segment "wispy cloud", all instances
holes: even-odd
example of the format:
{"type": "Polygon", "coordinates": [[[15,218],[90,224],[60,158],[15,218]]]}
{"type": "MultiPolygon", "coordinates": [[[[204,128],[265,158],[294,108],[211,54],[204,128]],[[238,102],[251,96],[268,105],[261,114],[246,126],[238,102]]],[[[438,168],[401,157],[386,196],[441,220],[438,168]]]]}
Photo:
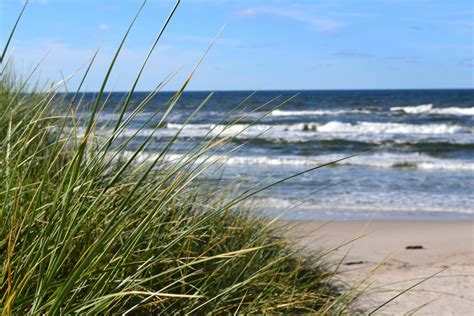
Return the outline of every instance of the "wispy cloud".
{"type": "Polygon", "coordinates": [[[355,50],[351,49],[346,49],[339,51],[334,54],[335,56],[344,57],[356,58],[369,59],[374,57],[373,55],[368,53],[355,50]]]}
{"type": "Polygon", "coordinates": [[[465,58],[461,60],[460,64],[463,66],[470,68],[474,68],[474,58],[472,57],[467,57],[469,58],[465,58]]]}
{"type": "MultiPolygon", "coordinates": [[[[175,34],[177,35],[173,35],[169,36],[170,39],[179,41],[195,43],[204,44],[208,45],[213,42],[215,38],[214,37],[206,36],[193,35],[183,34],[175,34]]],[[[218,37],[216,41],[219,45],[226,44],[224,45],[235,46],[241,44],[241,41],[237,39],[229,38],[218,37]]]]}
{"type": "Polygon", "coordinates": [[[417,25],[413,25],[409,27],[410,30],[415,31],[422,31],[423,29],[423,27],[417,25]]]}
{"type": "Polygon", "coordinates": [[[307,24],[314,30],[321,33],[332,36],[339,35],[341,30],[345,25],[344,23],[330,18],[317,16],[308,13],[302,10],[289,8],[265,7],[261,7],[257,8],[249,8],[235,12],[236,16],[246,17],[267,16],[271,16],[284,18],[307,24]]]}
{"type": "Polygon", "coordinates": [[[243,17],[249,17],[256,16],[257,14],[257,10],[249,8],[247,9],[246,9],[235,12],[235,15],[243,17]]]}
{"type": "MultiPolygon", "coordinates": [[[[47,5],[49,1],[47,0],[31,0],[27,1],[31,4],[34,4],[47,5]]],[[[21,3],[24,4],[25,4],[27,0],[22,0],[21,3]]]]}
{"type": "Polygon", "coordinates": [[[109,24],[101,23],[103,24],[99,24],[98,27],[99,30],[104,31],[108,30],[110,27],[110,25],[109,24]]]}
{"type": "Polygon", "coordinates": [[[385,58],[386,60],[393,61],[397,61],[406,63],[411,64],[417,64],[420,62],[420,58],[416,56],[411,56],[397,55],[393,55],[385,58]]]}
{"type": "Polygon", "coordinates": [[[471,20],[455,20],[451,21],[448,21],[447,23],[454,26],[461,27],[468,30],[472,30],[474,27],[474,22],[471,20]]]}
{"type": "Polygon", "coordinates": [[[420,57],[409,55],[397,55],[383,56],[379,56],[366,52],[358,50],[352,49],[344,49],[333,54],[334,56],[347,58],[366,59],[370,59],[388,62],[398,62],[410,64],[417,64],[421,61],[420,57]]]}

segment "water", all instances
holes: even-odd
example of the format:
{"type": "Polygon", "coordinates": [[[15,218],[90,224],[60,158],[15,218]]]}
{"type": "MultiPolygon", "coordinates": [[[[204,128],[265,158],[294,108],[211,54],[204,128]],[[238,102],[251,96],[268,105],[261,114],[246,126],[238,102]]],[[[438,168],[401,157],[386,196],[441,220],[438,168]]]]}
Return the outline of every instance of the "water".
{"type": "MultiPolygon", "coordinates": [[[[225,168],[221,177],[225,183],[239,178],[246,187],[268,177],[276,180],[315,166],[351,155],[358,154],[333,166],[319,169],[288,181],[258,195],[256,200],[264,211],[272,215],[284,212],[284,217],[290,219],[363,219],[474,220],[474,100],[474,90],[388,90],[384,91],[305,91],[279,107],[274,108],[296,93],[292,91],[273,91],[257,92],[239,110],[232,109],[252,93],[243,91],[216,92],[200,112],[184,127],[183,122],[207,96],[208,92],[186,92],[162,127],[155,133],[152,143],[142,155],[142,159],[150,159],[181,127],[183,129],[172,151],[177,158],[186,151],[190,143],[220,133],[220,137],[239,134],[226,150],[245,144],[237,151],[226,155],[225,168]],[[245,115],[239,123],[229,129],[224,129],[225,124],[245,115]],[[275,98],[275,100],[251,113],[247,112],[275,98]]],[[[148,119],[147,127],[138,133],[137,142],[151,134],[162,116],[151,117],[163,102],[171,97],[172,93],[163,93],[154,98],[145,109],[124,132],[124,136],[132,135],[148,119]]],[[[109,105],[100,116],[100,123],[116,119],[113,109],[124,97],[124,93],[113,93],[109,105]]],[[[133,97],[132,108],[145,98],[146,93],[138,93],[133,97]]],[[[94,96],[88,93],[86,100],[94,96]]]]}

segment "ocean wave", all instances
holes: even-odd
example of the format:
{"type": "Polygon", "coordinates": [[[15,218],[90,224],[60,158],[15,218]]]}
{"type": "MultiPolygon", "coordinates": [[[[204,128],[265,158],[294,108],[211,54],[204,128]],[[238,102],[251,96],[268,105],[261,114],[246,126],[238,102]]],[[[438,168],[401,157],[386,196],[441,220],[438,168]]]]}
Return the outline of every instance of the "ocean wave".
{"type": "Polygon", "coordinates": [[[447,107],[449,108],[437,108],[433,109],[428,113],[435,114],[451,115],[466,116],[474,116],[474,107],[468,108],[467,108],[447,107]]]}
{"type": "Polygon", "coordinates": [[[168,129],[182,129],[185,131],[194,131],[196,136],[200,135],[204,132],[218,133],[227,135],[241,133],[251,134],[256,135],[266,131],[274,131],[289,134],[289,132],[305,132],[309,134],[324,133],[345,133],[368,134],[378,133],[395,134],[445,134],[468,133],[473,132],[467,127],[458,125],[440,124],[416,124],[394,123],[364,122],[359,122],[354,124],[335,121],[331,121],[327,123],[310,123],[278,124],[274,125],[266,124],[257,124],[253,125],[243,124],[236,124],[231,126],[210,124],[190,124],[186,125],[178,124],[167,124],[168,129]]]}
{"type": "MultiPolygon", "coordinates": [[[[96,119],[103,122],[113,122],[117,121],[120,116],[123,116],[123,119],[125,119],[129,117],[134,113],[129,111],[128,111],[124,113],[123,114],[123,115],[119,112],[100,112],[96,114],[96,119]]],[[[91,112],[80,112],[76,113],[76,115],[81,118],[85,120],[88,120],[92,114],[91,112]]],[[[134,119],[141,118],[147,118],[154,113],[144,112],[140,112],[135,114],[134,119]]]]}
{"type": "Polygon", "coordinates": [[[334,116],[338,115],[347,114],[369,114],[372,112],[369,110],[305,110],[297,111],[277,110],[273,110],[271,113],[272,116],[322,116],[327,115],[329,116],[334,115],[334,116]]]}
{"type": "Polygon", "coordinates": [[[403,200],[398,196],[391,192],[374,194],[371,192],[364,194],[357,192],[353,194],[347,194],[319,195],[317,200],[309,199],[303,200],[295,198],[265,197],[256,198],[254,201],[255,205],[267,211],[270,216],[275,211],[281,212],[284,211],[292,211],[287,213],[274,214],[274,216],[282,214],[284,218],[293,219],[302,218],[307,219],[311,218],[320,219],[322,214],[331,217],[335,216],[339,219],[343,216],[350,218],[354,216],[367,216],[372,217],[376,214],[391,213],[400,213],[405,214],[409,213],[418,214],[422,213],[426,214],[453,213],[469,215],[474,214],[474,210],[463,205],[445,206],[446,198],[450,199],[454,198],[450,195],[444,196],[430,196],[431,200],[427,203],[425,199],[419,197],[416,192],[409,196],[405,196],[403,200]],[[395,200],[396,203],[387,205],[386,200],[395,200]]]}
{"type": "MultiPolygon", "coordinates": [[[[362,155],[339,161],[332,166],[350,166],[376,168],[400,168],[430,170],[467,171],[474,171],[474,162],[468,160],[435,158],[425,155],[417,153],[407,154],[383,153],[379,154],[362,155]]],[[[221,162],[227,165],[280,166],[304,167],[309,168],[316,166],[333,162],[348,157],[341,154],[329,154],[331,155],[314,156],[310,157],[294,156],[282,156],[278,157],[266,156],[213,156],[215,157],[202,156],[195,160],[196,164],[204,162],[210,163],[221,162]]],[[[144,152],[137,155],[136,162],[154,161],[158,154],[149,152],[144,152]]],[[[187,157],[182,154],[168,154],[165,160],[169,162],[178,161],[187,157]]],[[[122,155],[130,156],[133,152],[126,152],[122,155]]]]}
{"type": "MultiPolygon", "coordinates": [[[[152,135],[157,139],[165,137],[173,137],[179,132],[178,138],[229,137],[244,140],[254,139],[285,143],[295,143],[332,140],[339,139],[376,144],[381,144],[386,142],[403,143],[434,143],[441,142],[455,144],[474,144],[473,129],[467,126],[444,124],[414,124],[369,122],[347,123],[336,121],[325,123],[306,123],[284,124],[237,124],[228,126],[223,124],[182,124],[168,123],[165,127],[157,129],[149,128],[138,130],[131,127],[125,128],[121,133],[120,137],[130,137],[134,136],[145,137],[152,135]]],[[[106,128],[95,130],[95,135],[109,135],[111,131],[106,128]]],[[[82,129],[78,129],[79,135],[82,129]]]]}
{"type": "Polygon", "coordinates": [[[443,115],[466,116],[474,116],[474,107],[466,108],[453,107],[441,108],[433,108],[433,104],[424,104],[415,106],[397,107],[391,107],[389,111],[396,112],[403,112],[409,114],[431,114],[443,115]]]}
{"type": "Polygon", "coordinates": [[[468,128],[459,125],[437,124],[417,124],[395,123],[364,122],[358,122],[357,124],[345,123],[333,121],[320,126],[315,126],[315,131],[321,132],[357,133],[361,134],[368,133],[406,134],[449,134],[471,132],[468,128]]]}
{"type": "Polygon", "coordinates": [[[427,112],[431,110],[433,106],[433,104],[423,104],[421,105],[414,106],[398,107],[392,107],[391,106],[390,111],[399,111],[404,112],[410,114],[416,114],[423,113],[427,112]]]}
{"type": "MultiPolygon", "coordinates": [[[[383,154],[377,154],[356,156],[345,160],[340,161],[335,165],[346,166],[353,166],[379,168],[406,168],[430,170],[472,171],[474,170],[474,162],[465,160],[456,160],[435,158],[420,154],[397,154],[385,153],[383,154]]],[[[277,166],[281,165],[294,166],[314,166],[328,163],[333,161],[339,160],[347,156],[339,154],[334,154],[325,156],[307,157],[294,156],[286,157],[276,157],[256,156],[232,157],[225,160],[226,164],[259,165],[264,165],[277,166]]]]}

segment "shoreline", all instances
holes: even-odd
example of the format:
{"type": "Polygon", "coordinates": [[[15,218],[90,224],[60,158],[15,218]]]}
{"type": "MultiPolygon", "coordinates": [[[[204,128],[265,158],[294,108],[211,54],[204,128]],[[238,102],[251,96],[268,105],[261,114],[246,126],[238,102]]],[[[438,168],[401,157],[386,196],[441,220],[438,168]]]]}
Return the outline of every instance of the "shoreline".
{"type": "Polygon", "coordinates": [[[311,251],[336,249],[329,254],[329,261],[340,265],[340,279],[349,284],[363,283],[372,289],[360,304],[370,308],[378,306],[402,291],[430,276],[439,273],[388,304],[379,313],[399,314],[417,311],[416,315],[474,315],[474,221],[456,221],[333,221],[329,222],[317,221],[279,221],[277,225],[282,229],[285,236],[295,240],[296,246],[311,251]]]}

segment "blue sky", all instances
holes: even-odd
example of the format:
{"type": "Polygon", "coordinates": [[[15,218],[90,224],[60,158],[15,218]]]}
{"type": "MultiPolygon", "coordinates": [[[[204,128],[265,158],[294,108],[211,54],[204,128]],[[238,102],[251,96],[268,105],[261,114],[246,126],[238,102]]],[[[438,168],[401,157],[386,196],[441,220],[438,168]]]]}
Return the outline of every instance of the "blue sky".
{"type": "MultiPolygon", "coordinates": [[[[177,89],[224,24],[225,28],[188,87],[192,90],[336,89],[437,88],[473,88],[474,40],[474,2],[470,0],[327,0],[323,1],[285,0],[183,0],[142,78],[139,90],[151,90],[168,74],[180,70],[168,85],[167,90],[177,89]]],[[[86,90],[97,90],[112,55],[133,16],[139,7],[141,1],[43,0],[31,0],[13,41],[15,65],[23,72],[30,70],[44,57],[37,77],[57,81],[72,74],[88,60],[96,49],[100,48],[95,67],[86,83],[86,90]]],[[[174,3],[168,0],[149,0],[132,31],[111,78],[108,90],[127,90],[156,35],[174,3]]],[[[1,0],[0,5],[1,42],[3,43],[23,3],[18,0],[1,0]]],[[[77,84],[78,78],[72,78],[67,86],[71,89],[77,84]]]]}

